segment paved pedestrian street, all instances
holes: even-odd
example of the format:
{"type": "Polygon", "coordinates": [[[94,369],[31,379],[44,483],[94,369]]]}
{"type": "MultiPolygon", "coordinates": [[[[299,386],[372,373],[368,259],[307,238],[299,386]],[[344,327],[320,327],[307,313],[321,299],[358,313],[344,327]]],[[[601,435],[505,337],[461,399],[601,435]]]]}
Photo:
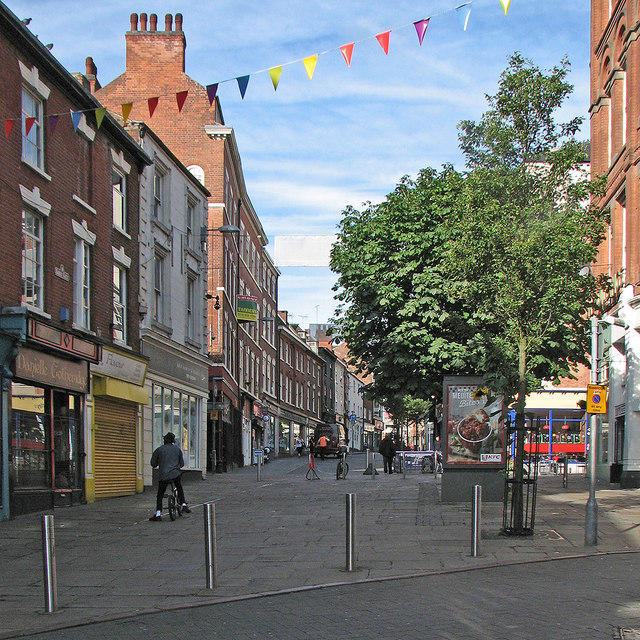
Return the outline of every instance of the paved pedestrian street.
{"type": "Polygon", "coordinates": [[[366,476],[364,455],[351,455],[348,479],[335,480],[335,458],[317,464],[320,480],[306,481],[306,459],[277,459],[263,467],[260,482],[253,466],[184,485],[193,512],[175,521],[148,522],[154,503],[154,492],[54,511],[58,611],[44,614],[40,513],[0,523],[0,637],[93,638],[379,638],[630,638],[640,627],[640,579],[636,565],[640,560],[640,492],[598,487],[599,538],[597,547],[584,547],[584,514],[587,497],[586,478],[574,476],[564,490],[560,476],[540,478],[535,536],[519,538],[501,536],[502,504],[485,502],[482,509],[482,536],[479,557],[470,557],[471,504],[440,504],[438,476],[417,473],[366,476]],[[206,589],[203,512],[204,502],[215,503],[218,584],[214,589],[206,589]],[[356,569],[346,572],[346,494],[356,495],[356,569]]]}

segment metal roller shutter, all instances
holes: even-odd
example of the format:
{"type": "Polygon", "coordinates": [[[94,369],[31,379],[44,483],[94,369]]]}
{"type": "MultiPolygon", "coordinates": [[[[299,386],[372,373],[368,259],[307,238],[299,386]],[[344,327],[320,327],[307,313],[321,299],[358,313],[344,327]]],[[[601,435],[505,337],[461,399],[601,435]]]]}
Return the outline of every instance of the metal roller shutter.
{"type": "Polygon", "coordinates": [[[95,402],[95,495],[97,499],[134,494],[136,489],[136,450],[137,404],[96,397],[95,402]]]}

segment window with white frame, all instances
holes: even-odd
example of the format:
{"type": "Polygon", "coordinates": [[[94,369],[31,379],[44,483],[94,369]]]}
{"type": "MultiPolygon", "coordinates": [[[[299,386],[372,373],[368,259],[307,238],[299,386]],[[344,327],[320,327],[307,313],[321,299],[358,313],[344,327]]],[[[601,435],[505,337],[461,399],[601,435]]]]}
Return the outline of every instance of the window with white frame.
{"type": "Polygon", "coordinates": [[[115,167],[112,167],[112,197],[113,219],[113,225],[123,230],[126,230],[126,179],[125,174],[115,167]]]}
{"type": "Polygon", "coordinates": [[[197,277],[194,273],[190,272],[187,274],[186,295],[186,337],[191,340],[196,340],[198,337],[196,329],[196,319],[198,316],[197,300],[198,300],[196,293],[197,277]]]}
{"type": "Polygon", "coordinates": [[[161,222],[167,222],[166,218],[168,209],[167,202],[167,171],[157,160],[154,166],[153,191],[153,215],[155,219],[161,222]]]}
{"type": "Polygon", "coordinates": [[[44,171],[43,126],[43,100],[34,92],[23,86],[22,93],[22,159],[32,165],[44,171]]]}
{"type": "Polygon", "coordinates": [[[165,254],[156,249],[153,262],[154,268],[154,287],[153,310],[153,319],[157,322],[163,324],[167,324],[165,311],[166,303],[165,264],[165,254]]]}
{"type": "Polygon", "coordinates": [[[186,247],[193,249],[194,247],[194,231],[197,227],[196,210],[196,201],[187,195],[186,212],[186,247]]]}
{"type": "Polygon", "coordinates": [[[22,302],[43,310],[43,219],[33,211],[23,208],[22,215],[22,302]]]}
{"type": "Polygon", "coordinates": [[[112,336],[114,340],[126,343],[127,337],[126,327],[127,319],[127,269],[121,264],[115,263],[113,266],[113,324],[112,336]]]}
{"type": "Polygon", "coordinates": [[[74,246],[74,286],[73,309],[73,323],[88,330],[90,327],[90,267],[91,263],[90,258],[91,246],[82,239],[76,238],[74,246]]]}

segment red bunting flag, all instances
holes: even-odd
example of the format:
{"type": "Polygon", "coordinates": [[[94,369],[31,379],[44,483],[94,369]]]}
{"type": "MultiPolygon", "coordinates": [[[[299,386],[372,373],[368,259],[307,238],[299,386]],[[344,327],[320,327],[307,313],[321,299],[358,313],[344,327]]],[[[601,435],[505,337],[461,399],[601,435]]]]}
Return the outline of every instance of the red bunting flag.
{"type": "Polygon", "coordinates": [[[184,90],[186,91],[177,92],[176,95],[176,99],[179,112],[181,112],[184,105],[187,97],[188,95],[188,90],[184,90]]]}
{"type": "Polygon", "coordinates": [[[376,35],[376,38],[383,49],[386,55],[388,55],[390,34],[390,31],[389,31],[376,35]]]}
{"type": "Polygon", "coordinates": [[[25,135],[28,135],[31,129],[36,121],[36,117],[28,117],[26,118],[25,119],[25,135]]]}
{"type": "Polygon", "coordinates": [[[346,63],[350,68],[351,60],[354,46],[354,42],[340,47],[340,51],[341,51],[346,63]]]}
{"type": "Polygon", "coordinates": [[[422,45],[423,40],[429,24],[429,18],[418,21],[414,23],[419,41],[419,44],[422,45]]]}
{"type": "Polygon", "coordinates": [[[148,107],[150,118],[153,117],[154,112],[158,105],[159,99],[158,97],[152,97],[147,100],[148,104],[148,107]]]}
{"type": "Polygon", "coordinates": [[[6,137],[8,138],[12,130],[14,124],[14,120],[10,119],[5,119],[5,127],[6,137]]]}

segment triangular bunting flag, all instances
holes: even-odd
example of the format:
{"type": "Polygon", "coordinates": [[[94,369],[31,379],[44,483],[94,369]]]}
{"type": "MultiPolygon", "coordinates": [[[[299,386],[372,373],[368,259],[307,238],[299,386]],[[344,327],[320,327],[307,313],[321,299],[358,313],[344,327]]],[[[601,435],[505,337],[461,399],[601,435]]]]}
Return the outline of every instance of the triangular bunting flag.
{"type": "Polygon", "coordinates": [[[51,135],[53,135],[59,119],[59,115],[55,114],[53,115],[48,116],[49,127],[51,135]]]}
{"type": "Polygon", "coordinates": [[[75,131],[77,131],[77,129],[80,123],[82,117],[82,113],[78,111],[77,112],[72,110],[70,110],[71,117],[74,130],[75,131]]]}
{"type": "Polygon", "coordinates": [[[246,75],[247,76],[238,77],[236,78],[241,97],[243,100],[247,89],[247,88],[250,76],[246,75]]]}
{"type": "Polygon", "coordinates": [[[307,57],[303,61],[307,74],[310,80],[312,79],[313,75],[316,65],[318,57],[318,54],[307,57]]]}
{"type": "Polygon", "coordinates": [[[129,116],[132,109],[133,104],[134,103],[130,102],[129,103],[125,103],[121,105],[122,114],[123,118],[123,124],[126,124],[127,121],[129,116]]]}
{"type": "Polygon", "coordinates": [[[505,17],[508,13],[508,12],[511,0],[500,0],[501,3],[504,11],[505,17]]]}
{"type": "Polygon", "coordinates": [[[418,21],[414,23],[419,41],[419,44],[422,45],[424,37],[428,27],[429,23],[429,18],[418,21]]]}
{"type": "Polygon", "coordinates": [[[206,88],[207,93],[209,101],[211,106],[214,102],[218,87],[218,83],[214,83],[216,84],[207,85],[206,88]]]}
{"type": "Polygon", "coordinates": [[[36,117],[28,117],[26,118],[25,119],[25,135],[28,135],[31,129],[36,121],[36,117]]]}
{"type": "Polygon", "coordinates": [[[5,129],[6,137],[8,138],[11,132],[14,125],[14,120],[10,119],[5,119],[5,129]]]}
{"type": "Polygon", "coordinates": [[[185,102],[188,95],[188,90],[184,90],[186,91],[177,92],[176,95],[176,99],[178,107],[179,112],[181,112],[185,102]]]}
{"type": "Polygon", "coordinates": [[[388,55],[390,34],[390,31],[389,31],[376,35],[376,38],[383,49],[386,55],[388,55]]]}
{"type": "Polygon", "coordinates": [[[153,115],[158,105],[159,101],[159,97],[152,97],[147,100],[150,119],[153,115]]]}
{"type": "Polygon", "coordinates": [[[106,113],[106,107],[102,107],[95,110],[95,116],[97,128],[99,129],[106,113]]]}
{"type": "Polygon", "coordinates": [[[455,8],[456,12],[457,13],[462,27],[465,32],[467,29],[471,11],[471,3],[466,3],[455,8]]]}
{"type": "Polygon", "coordinates": [[[283,66],[280,66],[269,69],[269,73],[273,84],[274,90],[277,90],[283,66]]]}
{"type": "Polygon", "coordinates": [[[346,63],[350,68],[351,60],[354,46],[354,42],[340,47],[340,51],[341,51],[346,63]]]}

